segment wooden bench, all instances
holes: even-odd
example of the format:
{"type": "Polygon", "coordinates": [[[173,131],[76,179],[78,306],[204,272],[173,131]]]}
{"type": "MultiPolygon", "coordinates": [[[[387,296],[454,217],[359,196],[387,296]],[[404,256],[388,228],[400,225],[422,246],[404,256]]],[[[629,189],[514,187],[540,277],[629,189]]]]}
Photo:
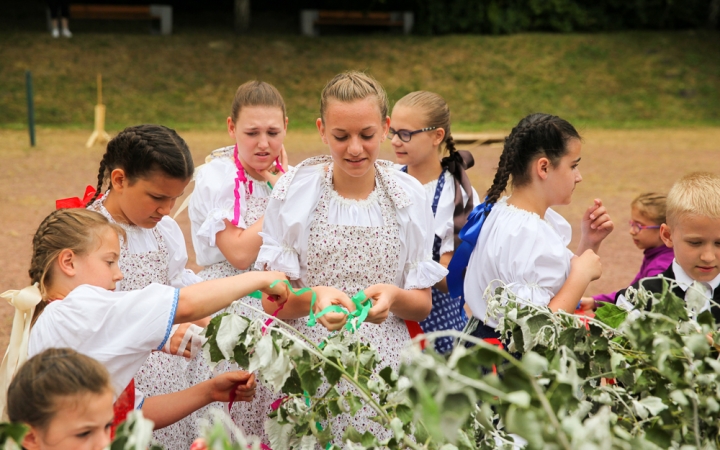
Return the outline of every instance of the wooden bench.
{"type": "Polygon", "coordinates": [[[69,8],[70,16],[70,20],[84,19],[125,20],[142,20],[159,21],[160,26],[158,30],[160,34],[167,35],[172,34],[172,6],[166,5],[103,5],[81,4],[71,4],[69,8]]]}
{"type": "Polygon", "coordinates": [[[504,143],[506,135],[499,133],[454,133],[453,131],[452,135],[454,142],[458,145],[465,146],[469,149],[476,149],[481,146],[487,146],[495,144],[500,144],[504,143]]]}
{"type": "Polygon", "coordinates": [[[408,11],[402,12],[374,12],[352,11],[307,10],[306,10],[301,10],[301,34],[308,36],[315,36],[319,35],[318,26],[330,25],[337,26],[369,26],[382,27],[401,28],[404,34],[409,34],[412,30],[414,19],[414,14],[408,11]]]}

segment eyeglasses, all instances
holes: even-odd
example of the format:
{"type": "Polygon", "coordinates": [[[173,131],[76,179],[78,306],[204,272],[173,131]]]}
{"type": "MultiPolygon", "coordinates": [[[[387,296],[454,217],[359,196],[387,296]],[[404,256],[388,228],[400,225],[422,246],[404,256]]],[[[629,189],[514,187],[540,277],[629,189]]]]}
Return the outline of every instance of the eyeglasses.
{"type": "Polygon", "coordinates": [[[658,229],[662,226],[658,225],[644,226],[639,223],[632,220],[631,220],[627,223],[629,224],[631,229],[636,232],[639,232],[645,229],[658,229]]]}
{"type": "Polygon", "coordinates": [[[392,128],[389,129],[389,136],[391,140],[396,134],[400,139],[401,141],[406,142],[410,142],[413,135],[418,133],[435,130],[438,127],[428,127],[413,131],[403,129],[399,130],[395,130],[392,128]]]}

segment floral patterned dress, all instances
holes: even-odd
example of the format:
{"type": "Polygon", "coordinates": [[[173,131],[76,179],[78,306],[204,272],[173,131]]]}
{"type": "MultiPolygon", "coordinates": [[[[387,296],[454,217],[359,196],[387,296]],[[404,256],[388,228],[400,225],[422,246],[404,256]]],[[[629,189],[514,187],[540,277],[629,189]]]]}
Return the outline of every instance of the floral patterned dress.
{"type": "MultiPolygon", "coordinates": [[[[122,223],[118,223],[127,233],[127,241],[121,241],[121,254],[118,264],[124,277],[116,286],[116,291],[128,291],[141,289],[153,283],[172,285],[169,269],[170,254],[165,237],[158,227],[147,229],[122,223]],[[130,241],[134,239],[156,241],[156,249],[136,253],[130,250],[130,241]]],[[[184,357],[154,351],[134,377],[135,387],[147,397],[169,394],[189,388],[186,375],[188,362],[184,357]]],[[[152,437],[165,448],[169,450],[184,450],[189,448],[195,437],[192,431],[190,416],[154,432],[152,437]]],[[[87,208],[99,212],[111,221],[116,223],[103,204],[103,200],[98,200],[87,208]]],[[[190,283],[196,281],[191,274],[181,274],[190,283]]],[[[173,220],[168,217],[162,220],[173,220]]]]}
{"type": "MultiPolygon", "coordinates": [[[[351,296],[372,285],[383,283],[392,284],[407,289],[422,289],[432,286],[446,275],[445,269],[432,260],[431,212],[425,208],[425,191],[417,181],[381,162],[376,163],[376,182],[373,192],[364,200],[350,200],[339,195],[332,185],[333,165],[329,157],[317,157],[305,161],[279,181],[266,212],[267,217],[274,217],[275,221],[265,220],[263,234],[264,242],[258,258],[258,265],[267,265],[269,270],[282,270],[302,286],[332,286],[351,296]],[[300,224],[296,212],[300,207],[312,210],[307,221],[300,224]],[[292,193],[302,188],[305,205],[293,204],[292,193]],[[284,211],[286,207],[298,207],[292,211],[284,211]],[[293,176],[300,178],[295,186],[293,176]]],[[[376,348],[380,368],[388,365],[397,370],[401,361],[401,352],[410,337],[405,321],[391,313],[383,324],[362,324],[353,337],[376,348]]],[[[386,429],[369,419],[377,414],[368,406],[351,416],[345,414],[335,417],[331,424],[338,446],[343,432],[350,424],[361,432],[368,430],[381,439],[389,435],[386,429]]],[[[318,343],[329,333],[323,326],[307,327],[307,317],[287,322],[318,343]]],[[[349,389],[342,382],[339,390],[349,389]]],[[[328,386],[321,386],[321,393],[328,386]]]]}

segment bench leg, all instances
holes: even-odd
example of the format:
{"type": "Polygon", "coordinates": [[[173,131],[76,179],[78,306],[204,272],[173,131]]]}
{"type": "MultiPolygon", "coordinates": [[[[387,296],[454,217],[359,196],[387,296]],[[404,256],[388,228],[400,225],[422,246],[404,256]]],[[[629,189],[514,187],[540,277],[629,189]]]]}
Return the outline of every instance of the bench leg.
{"type": "Polygon", "coordinates": [[[164,35],[168,35],[172,34],[172,6],[164,5],[150,4],[150,13],[152,17],[159,18],[160,22],[160,34],[164,35]]]}
{"type": "Polygon", "coordinates": [[[414,13],[410,11],[405,11],[403,14],[403,31],[405,35],[411,34],[414,23],[414,13]]]}
{"type": "Polygon", "coordinates": [[[304,36],[316,36],[319,34],[315,26],[315,22],[319,17],[319,10],[301,10],[300,21],[301,34],[304,36]]]}

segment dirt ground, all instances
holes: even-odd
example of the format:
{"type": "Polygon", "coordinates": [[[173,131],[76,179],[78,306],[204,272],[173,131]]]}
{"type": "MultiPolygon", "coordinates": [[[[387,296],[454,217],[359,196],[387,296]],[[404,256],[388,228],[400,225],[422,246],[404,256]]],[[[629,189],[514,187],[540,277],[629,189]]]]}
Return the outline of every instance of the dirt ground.
{"type": "MultiPolygon", "coordinates": [[[[604,270],[602,278],[591,285],[588,294],[608,291],[625,286],[635,275],[642,257],[628,236],[629,202],[639,193],[651,191],[666,192],[679,176],[697,170],[720,172],[720,128],[700,128],[696,129],[648,130],[580,130],[584,140],[580,169],[584,179],[577,188],[571,205],[556,209],[573,224],[575,235],[571,248],[575,248],[579,235],[579,220],[585,208],[591,204],[593,198],[602,198],[613,218],[615,230],[605,241],[600,251],[604,270]]],[[[88,150],[84,145],[90,131],[67,131],[40,129],[37,136],[37,147],[29,148],[27,132],[0,130],[0,270],[0,291],[22,288],[28,284],[27,269],[29,264],[32,235],[43,218],[54,209],[54,201],[59,198],[81,196],[87,184],[96,185],[98,165],[104,149],[100,145],[88,150]]],[[[474,149],[475,167],[469,172],[473,186],[481,193],[490,186],[501,149],[497,146],[474,149]]],[[[231,143],[226,133],[220,129],[216,132],[181,131],[192,150],[196,164],[200,164],[211,150],[231,143]]],[[[292,165],[312,155],[327,152],[315,132],[291,132],[285,142],[292,165]]],[[[13,308],[4,301],[0,306],[0,347],[4,354],[11,328],[13,308]]],[[[197,271],[189,231],[188,215],[184,213],[177,218],[186,236],[191,268],[197,271]]],[[[390,160],[393,156],[388,144],[381,155],[390,160]]]]}

